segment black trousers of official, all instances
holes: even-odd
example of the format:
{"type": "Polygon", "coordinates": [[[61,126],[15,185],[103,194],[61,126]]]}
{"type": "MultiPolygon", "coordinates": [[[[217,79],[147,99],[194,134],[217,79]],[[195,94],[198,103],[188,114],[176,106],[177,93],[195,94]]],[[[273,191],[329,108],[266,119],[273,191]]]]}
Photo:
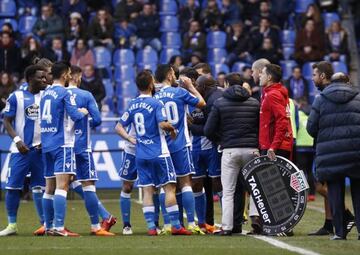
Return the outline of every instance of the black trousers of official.
{"type": "Polygon", "coordinates": [[[237,180],[234,196],[234,204],[233,229],[240,229],[242,228],[245,203],[245,187],[244,183],[243,176],[240,171],[237,180]]]}
{"type": "MultiPolygon", "coordinates": [[[[346,219],[344,215],[345,209],[345,176],[340,176],[335,179],[327,182],[328,190],[328,198],[330,205],[332,215],[333,219],[333,224],[335,228],[335,234],[340,237],[345,238],[347,234],[346,231],[346,219]]],[[[355,219],[358,232],[360,236],[360,179],[350,178],[351,192],[354,210],[355,215],[355,219]]]]}

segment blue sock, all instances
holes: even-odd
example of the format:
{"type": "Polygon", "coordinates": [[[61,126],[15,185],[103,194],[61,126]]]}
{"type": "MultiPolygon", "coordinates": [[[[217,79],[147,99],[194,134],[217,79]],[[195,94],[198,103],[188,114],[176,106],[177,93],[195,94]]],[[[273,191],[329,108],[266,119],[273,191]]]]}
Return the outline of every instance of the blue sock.
{"type": "Polygon", "coordinates": [[[155,224],[158,228],[159,224],[159,220],[160,206],[159,195],[158,193],[154,193],[153,195],[153,199],[155,210],[154,215],[155,213],[154,218],[155,224]]]}
{"type": "Polygon", "coordinates": [[[126,193],[122,191],[121,190],[120,201],[120,209],[123,221],[124,226],[131,226],[130,222],[131,204],[131,195],[130,193],[126,193]]]}
{"type": "Polygon", "coordinates": [[[84,192],[82,186],[82,184],[78,181],[73,181],[71,184],[71,186],[74,192],[76,192],[83,200],[84,198],[84,192]]]}
{"type": "Polygon", "coordinates": [[[43,192],[41,188],[39,189],[32,189],[32,195],[35,207],[37,211],[40,223],[42,226],[44,223],[44,214],[42,202],[43,194],[43,192]]]}
{"type": "Polygon", "coordinates": [[[206,196],[203,190],[202,192],[194,193],[195,205],[196,212],[198,219],[198,224],[205,224],[206,212],[206,196]]]}
{"type": "Polygon", "coordinates": [[[154,206],[147,206],[143,207],[143,212],[147,225],[148,229],[151,230],[156,229],[156,226],[154,220],[155,213],[155,209],[154,206]]]}
{"type": "Polygon", "coordinates": [[[8,191],[7,189],[5,200],[8,217],[8,222],[9,224],[16,223],[17,219],[17,212],[19,207],[21,192],[21,190],[13,190],[9,189],[8,191]]]}
{"type": "Polygon", "coordinates": [[[98,202],[98,212],[100,216],[103,220],[105,220],[109,218],[110,218],[111,214],[107,211],[99,199],[98,202]]]}
{"type": "Polygon", "coordinates": [[[170,225],[170,219],[168,214],[166,210],[165,199],[166,195],[165,197],[165,192],[160,192],[159,198],[161,207],[161,209],[163,217],[164,225],[170,225]]]}
{"type": "Polygon", "coordinates": [[[86,208],[89,215],[92,227],[93,228],[97,228],[101,227],[99,225],[98,206],[98,199],[96,193],[96,189],[94,185],[88,185],[90,186],[83,187],[84,195],[84,199],[86,208]]]}
{"type": "Polygon", "coordinates": [[[182,200],[183,206],[186,212],[188,224],[193,225],[194,225],[195,221],[194,219],[195,209],[195,204],[193,192],[191,187],[190,186],[186,186],[182,188],[182,200]]]}
{"type": "Polygon", "coordinates": [[[178,205],[174,205],[166,208],[166,210],[168,213],[172,227],[177,228],[175,229],[180,229],[181,227],[181,225],[179,219],[179,209],[178,205]]]}
{"type": "Polygon", "coordinates": [[[54,195],[49,194],[45,193],[44,192],[43,197],[42,203],[44,215],[45,228],[48,229],[49,229],[53,228],[54,210],[54,203],[53,205],[54,195]]]}
{"type": "Polygon", "coordinates": [[[54,201],[54,225],[57,230],[63,230],[64,228],[64,221],[66,213],[66,207],[67,203],[66,199],[67,195],[67,191],[59,189],[57,189],[55,190],[54,201]]]}
{"type": "Polygon", "coordinates": [[[181,193],[177,193],[176,196],[177,203],[178,207],[179,215],[179,220],[182,226],[183,224],[184,226],[183,221],[184,221],[183,216],[183,206],[182,197],[182,193],[180,192],[181,193]]]}

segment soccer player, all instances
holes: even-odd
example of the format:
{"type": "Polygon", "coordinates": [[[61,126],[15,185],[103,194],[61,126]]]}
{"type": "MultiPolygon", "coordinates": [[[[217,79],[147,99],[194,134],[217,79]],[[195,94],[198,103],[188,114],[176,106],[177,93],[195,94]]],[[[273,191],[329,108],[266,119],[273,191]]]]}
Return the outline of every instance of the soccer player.
{"type": "Polygon", "coordinates": [[[161,102],[152,97],[154,89],[154,79],[150,72],[146,71],[141,71],[136,78],[136,82],[140,95],[131,101],[127,110],[122,116],[118,125],[118,132],[122,138],[136,145],[136,167],[138,172],[139,182],[139,187],[142,187],[144,192],[143,207],[143,211],[147,225],[149,235],[157,235],[157,231],[155,223],[155,209],[153,199],[153,195],[156,187],[163,187],[166,194],[166,209],[171,220],[172,230],[172,235],[191,235],[191,232],[182,227],[179,220],[179,211],[175,196],[176,186],[176,179],[173,165],[165,138],[164,131],[170,132],[172,138],[176,137],[175,129],[167,120],[165,110],[161,102]],[[136,140],[127,133],[124,128],[134,124],[136,133],[136,140]]]}
{"type": "Polygon", "coordinates": [[[172,87],[171,85],[175,83],[176,78],[173,68],[168,64],[158,65],[155,76],[158,82],[162,83],[162,88],[153,96],[164,104],[168,122],[176,129],[178,135],[175,140],[172,140],[170,136],[166,136],[172,160],[174,164],[177,180],[177,188],[182,192],[177,195],[178,204],[182,203],[187,215],[188,225],[188,229],[194,233],[199,234],[204,234],[201,230],[195,223],[194,217],[195,213],[195,205],[194,196],[191,185],[191,176],[194,172],[194,169],[190,150],[191,142],[187,122],[186,113],[189,105],[194,107],[201,108],[205,107],[206,103],[200,94],[195,88],[189,78],[182,76],[180,81],[187,90],[181,87],[172,87]]]}
{"type": "Polygon", "coordinates": [[[71,70],[69,65],[63,62],[53,63],[51,70],[53,78],[53,85],[46,89],[43,94],[40,104],[41,120],[41,138],[45,169],[44,173],[46,180],[46,189],[43,198],[43,203],[45,218],[45,223],[47,234],[58,236],[80,236],[71,232],[64,228],[64,222],[66,210],[66,199],[71,179],[75,173],[74,162],[75,158],[73,150],[75,138],[74,133],[74,122],[79,121],[85,117],[88,113],[87,109],[83,108],[77,108],[75,99],[65,87],[71,78],[70,74],[71,70]],[[54,212],[48,208],[52,208],[53,203],[54,212]]]}
{"type": "Polygon", "coordinates": [[[95,127],[101,124],[101,116],[96,102],[93,96],[90,92],[78,88],[80,85],[82,72],[80,67],[75,66],[71,66],[71,78],[68,89],[71,95],[75,100],[77,107],[87,109],[91,118],[85,117],[80,120],[75,122],[74,126],[75,132],[75,144],[74,148],[76,167],[76,178],[81,183],[83,192],[83,198],[85,202],[85,206],[90,217],[91,223],[91,234],[99,236],[114,236],[114,234],[101,227],[99,221],[99,200],[96,194],[95,180],[98,180],[97,173],[94,164],[91,147],[90,136],[90,127],[95,127]]]}
{"type": "MultiPolygon", "coordinates": [[[[32,189],[33,198],[41,225],[44,223],[44,218],[42,206],[42,191],[45,185],[45,181],[43,175],[43,169],[41,149],[40,130],[39,114],[41,93],[46,85],[45,74],[43,69],[40,66],[32,65],[25,69],[25,77],[28,84],[27,88],[23,90],[18,90],[11,94],[8,98],[4,112],[4,125],[9,135],[13,140],[16,146],[12,146],[12,152],[10,158],[8,174],[6,185],[6,191],[5,201],[8,217],[8,226],[0,232],[0,236],[5,236],[12,235],[17,233],[17,213],[24,181],[27,174],[31,173],[30,185],[32,189]],[[15,127],[12,123],[15,122],[15,127]]],[[[44,228],[42,227],[33,233],[36,235],[44,233],[44,228]]]]}

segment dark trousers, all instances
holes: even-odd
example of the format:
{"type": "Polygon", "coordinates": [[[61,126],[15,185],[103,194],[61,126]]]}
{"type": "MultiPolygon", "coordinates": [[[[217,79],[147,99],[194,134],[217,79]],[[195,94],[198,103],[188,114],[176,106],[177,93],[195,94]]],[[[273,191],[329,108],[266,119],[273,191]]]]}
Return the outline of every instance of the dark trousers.
{"type": "Polygon", "coordinates": [[[242,228],[244,210],[245,204],[245,188],[243,178],[243,176],[240,171],[237,180],[237,182],[235,190],[234,199],[234,207],[233,228],[242,228]]]}
{"type": "Polygon", "coordinates": [[[212,182],[212,178],[211,178],[207,176],[203,181],[206,197],[206,223],[210,225],[214,225],[214,208],[213,195],[212,182]]]}
{"type": "MultiPolygon", "coordinates": [[[[340,237],[345,238],[347,234],[346,231],[346,220],[344,215],[345,209],[345,176],[340,176],[334,180],[327,181],[328,191],[328,198],[333,219],[333,224],[335,228],[335,234],[340,237]]],[[[356,179],[350,178],[351,192],[354,209],[355,214],[355,218],[357,229],[360,236],[360,179],[356,179]]]]}
{"type": "Polygon", "coordinates": [[[311,151],[300,151],[296,152],[296,165],[300,168],[298,169],[303,170],[306,175],[308,183],[310,188],[309,193],[311,195],[315,195],[315,181],[314,176],[312,170],[314,158],[314,153],[311,151]]]}

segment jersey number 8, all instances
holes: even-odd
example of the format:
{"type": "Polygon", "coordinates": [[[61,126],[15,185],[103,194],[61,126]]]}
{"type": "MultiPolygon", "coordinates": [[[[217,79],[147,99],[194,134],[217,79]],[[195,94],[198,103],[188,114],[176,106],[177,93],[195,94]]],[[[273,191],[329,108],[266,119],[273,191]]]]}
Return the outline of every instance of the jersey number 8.
{"type": "Polygon", "coordinates": [[[145,135],[146,129],[145,131],[144,115],[141,113],[136,113],[134,116],[135,128],[138,135],[141,136],[145,135]]]}

